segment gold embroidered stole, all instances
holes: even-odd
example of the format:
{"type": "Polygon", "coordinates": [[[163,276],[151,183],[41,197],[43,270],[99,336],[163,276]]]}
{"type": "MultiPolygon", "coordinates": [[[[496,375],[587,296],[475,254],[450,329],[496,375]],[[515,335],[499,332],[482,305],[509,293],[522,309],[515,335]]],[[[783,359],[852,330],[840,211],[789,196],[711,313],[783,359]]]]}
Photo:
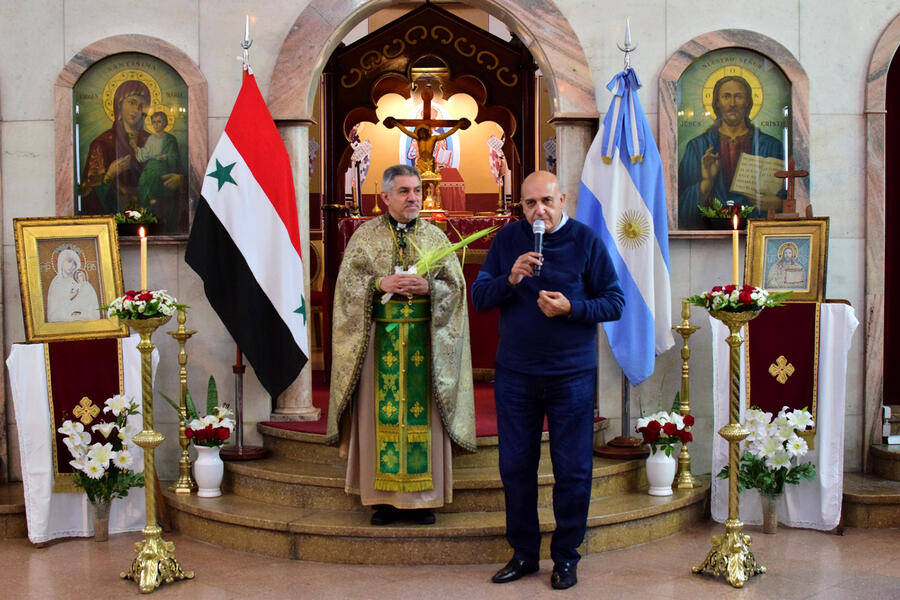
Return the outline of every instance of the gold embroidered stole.
{"type": "Polygon", "coordinates": [[[376,460],[375,489],[388,491],[411,492],[433,489],[430,424],[430,311],[431,303],[428,297],[414,297],[409,301],[405,298],[394,298],[383,305],[377,297],[373,303],[372,317],[375,324],[374,348],[376,460]]]}

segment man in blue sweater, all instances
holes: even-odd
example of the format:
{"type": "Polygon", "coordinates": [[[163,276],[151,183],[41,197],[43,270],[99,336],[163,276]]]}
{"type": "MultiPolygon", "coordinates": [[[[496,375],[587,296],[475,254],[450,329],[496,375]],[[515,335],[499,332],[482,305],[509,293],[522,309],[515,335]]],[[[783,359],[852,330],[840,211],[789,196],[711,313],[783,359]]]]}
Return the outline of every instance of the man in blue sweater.
{"type": "Polygon", "coordinates": [[[538,491],[537,480],[543,419],[547,415],[554,477],[553,504],[556,527],[550,546],[554,564],[551,587],[562,590],[577,583],[576,566],[580,556],[577,550],[585,535],[592,480],[592,446],[597,364],[597,323],[619,319],[625,302],[615,270],[601,239],[587,226],[567,217],[563,210],[565,199],[553,174],[540,170],[528,176],[521,187],[524,219],[501,228],[471,289],[473,305],[482,312],[499,306],[501,313],[494,388],[498,426],[500,472],[505,491],[507,539],[514,551],[512,560],[492,577],[494,583],[506,583],[538,570],[541,539],[537,507],[538,491]],[[534,252],[532,225],[538,219],[546,223],[542,254],[534,252]],[[539,276],[533,274],[536,265],[542,265],[539,276]]]}

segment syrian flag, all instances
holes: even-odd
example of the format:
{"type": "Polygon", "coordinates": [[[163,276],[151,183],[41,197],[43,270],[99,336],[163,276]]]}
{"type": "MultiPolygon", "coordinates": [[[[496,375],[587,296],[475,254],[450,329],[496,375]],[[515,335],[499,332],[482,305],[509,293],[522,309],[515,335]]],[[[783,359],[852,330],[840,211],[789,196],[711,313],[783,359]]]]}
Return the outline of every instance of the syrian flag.
{"type": "Polygon", "coordinates": [[[308,358],[307,307],[304,296],[304,274],[296,204],[289,157],[252,74],[245,73],[242,86],[224,131],[209,161],[184,260],[202,277],[207,298],[254,369],[259,380],[274,399],[296,379],[308,358]]]}

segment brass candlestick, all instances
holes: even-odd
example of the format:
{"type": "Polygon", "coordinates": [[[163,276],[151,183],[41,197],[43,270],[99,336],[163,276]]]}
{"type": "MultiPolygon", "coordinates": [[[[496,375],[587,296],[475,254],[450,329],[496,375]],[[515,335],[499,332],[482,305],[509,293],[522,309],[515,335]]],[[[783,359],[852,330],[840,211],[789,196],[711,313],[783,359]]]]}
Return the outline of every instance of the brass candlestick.
{"type": "MultiPolygon", "coordinates": [[[[682,300],[682,324],[673,328],[683,339],[683,345],[681,350],[682,368],[679,412],[683,416],[690,415],[690,391],[689,368],[690,349],[687,339],[700,328],[690,324],[690,314],[691,306],[689,300],[682,300]]],[[[688,449],[688,444],[683,444],[678,458],[678,470],[675,480],[675,489],[692,489],[697,487],[697,482],[691,473],[691,459],[688,449]]]]}
{"type": "Polygon", "coordinates": [[[707,571],[717,575],[724,575],[729,583],[734,587],[741,588],[748,578],[757,574],[766,572],[766,568],[758,563],[750,548],[751,538],[742,531],[743,524],[739,519],[738,471],[739,467],[739,443],[749,435],[750,431],[739,423],[740,401],[740,347],[743,342],[740,332],[743,326],[758,315],[758,311],[733,312],[719,311],[710,311],[710,315],[729,326],[730,334],[726,339],[730,347],[730,360],[729,369],[730,381],[729,424],[719,430],[719,434],[729,442],[729,516],[725,524],[725,533],[712,537],[712,547],[702,564],[692,568],[694,573],[707,571]]]}
{"type": "Polygon", "coordinates": [[[164,541],[161,536],[162,530],[157,524],[155,493],[157,482],[154,459],[154,449],[164,440],[164,436],[153,429],[153,401],[151,356],[155,346],[151,341],[152,333],[169,320],[170,315],[145,319],[130,319],[125,321],[129,328],[138,333],[141,339],[137,347],[141,354],[142,396],[143,430],[134,437],[134,442],[144,450],[144,467],[146,510],[146,525],[143,530],[145,538],[135,544],[136,555],[129,570],[120,574],[123,579],[130,579],[138,583],[141,593],[150,593],[163,583],[170,583],[176,579],[192,579],[195,572],[183,570],[174,555],[174,543],[164,541]]]}
{"type": "Polygon", "coordinates": [[[179,342],[178,362],[180,366],[179,373],[180,388],[179,407],[179,413],[181,417],[179,421],[179,441],[182,451],[179,461],[179,476],[177,481],[168,488],[178,494],[189,494],[197,489],[197,485],[192,476],[190,456],[188,450],[190,442],[185,433],[185,424],[187,420],[186,403],[187,389],[187,356],[185,348],[186,342],[198,331],[185,329],[186,313],[185,308],[179,308],[177,314],[178,329],[174,331],[170,331],[166,333],[179,342]]]}

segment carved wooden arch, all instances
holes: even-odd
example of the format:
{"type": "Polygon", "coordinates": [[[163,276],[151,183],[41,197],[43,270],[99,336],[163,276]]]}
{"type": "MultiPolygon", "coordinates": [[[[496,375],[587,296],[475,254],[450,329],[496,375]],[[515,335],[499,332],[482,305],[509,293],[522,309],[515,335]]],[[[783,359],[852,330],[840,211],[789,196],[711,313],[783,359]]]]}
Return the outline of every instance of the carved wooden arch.
{"type": "MultiPolygon", "coordinates": [[[[74,172],[72,94],[74,85],[85,72],[98,61],[112,55],[129,52],[139,52],[158,58],[173,68],[186,83],[188,90],[188,126],[189,202],[192,219],[194,202],[200,195],[208,153],[207,108],[208,104],[207,81],[197,65],[189,56],[173,45],[157,38],[136,34],[127,34],[108,37],[86,46],[68,61],[58,76],[54,86],[55,149],[56,177],[56,215],[74,215],[74,172]]],[[[181,235],[160,237],[186,238],[181,235]]]]}
{"type": "Polygon", "coordinates": [[[479,107],[474,122],[496,121],[506,133],[505,152],[513,175],[512,198],[517,199],[518,185],[523,177],[522,165],[533,165],[535,158],[534,125],[535,63],[530,53],[517,38],[506,42],[436,5],[423,4],[348,46],[338,46],[323,71],[321,94],[323,105],[322,157],[324,161],[323,200],[326,204],[343,204],[343,173],[347,170],[352,152],[349,140],[352,127],[361,122],[379,123],[376,111],[378,101],[385,93],[397,93],[409,99],[414,64],[430,57],[445,67],[446,73],[439,77],[444,100],[459,92],[470,93],[479,107]]]}
{"type": "Polygon", "coordinates": [[[864,365],[865,371],[862,452],[864,471],[870,470],[870,446],[881,438],[881,406],[883,399],[884,317],[885,271],[886,196],[885,179],[886,152],[885,147],[888,72],[900,44],[900,14],[886,27],[875,46],[869,63],[865,97],[866,139],[866,233],[865,237],[866,269],[865,273],[866,315],[864,322],[864,365]]]}
{"type": "MultiPolygon", "coordinates": [[[[809,167],[809,81],[806,72],[787,48],[771,38],[752,31],[737,29],[726,29],[707,33],[690,40],[673,53],[663,68],[659,78],[659,127],[658,142],[665,175],[670,237],[703,237],[721,235],[703,231],[679,231],[677,223],[678,187],[677,177],[678,167],[677,140],[677,107],[676,86],[685,69],[698,58],[713,50],[725,48],[744,48],[763,54],[780,68],[791,83],[793,116],[792,125],[792,152],[798,168],[805,169],[809,167]]],[[[797,181],[795,196],[801,207],[809,202],[809,179],[803,178],[797,181]]]]}
{"type": "MultiPolygon", "coordinates": [[[[331,54],[348,32],[359,22],[379,10],[394,5],[390,0],[372,0],[368,2],[357,0],[311,0],[295,21],[280,50],[274,69],[267,103],[275,120],[306,121],[311,120],[319,78],[331,54]]],[[[597,110],[589,66],[577,36],[566,18],[551,0],[536,6],[528,0],[463,0],[467,4],[485,11],[504,23],[528,48],[542,72],[547,85],[554,118],[596,118],[597,110]]]]}

